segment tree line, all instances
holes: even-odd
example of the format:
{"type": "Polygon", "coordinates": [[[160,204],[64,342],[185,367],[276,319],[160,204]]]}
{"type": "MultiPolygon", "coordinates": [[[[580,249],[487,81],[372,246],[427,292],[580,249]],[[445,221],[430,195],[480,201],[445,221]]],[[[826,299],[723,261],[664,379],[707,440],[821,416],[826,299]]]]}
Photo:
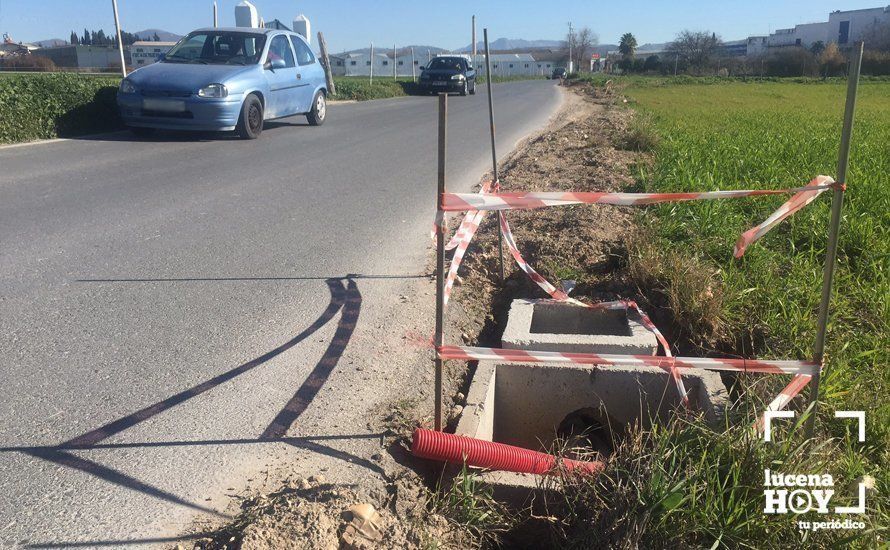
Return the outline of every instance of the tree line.
{"type": "MultiPolygon", "coordinates": [[[[102,46],[117,46],[117,37],[115,33],[106,34],[103,29],[95,30],[84,29],[83,34],[79,36],[76,31],[71,31],[69,42],[71,45],[102,46]]],[[[125,46],[131,45],[137,41],[143,40],[154,41],[161,41],[160,37],[156,32],[150,37],[141,37],[135,34],[123,31],[121,33],[121,40],[125,46]]]]}

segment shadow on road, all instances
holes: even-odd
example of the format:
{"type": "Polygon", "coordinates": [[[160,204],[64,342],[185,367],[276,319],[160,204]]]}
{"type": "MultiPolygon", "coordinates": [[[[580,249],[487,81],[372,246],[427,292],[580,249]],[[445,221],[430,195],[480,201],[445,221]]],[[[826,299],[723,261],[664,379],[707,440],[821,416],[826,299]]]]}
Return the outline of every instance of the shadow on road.
{"type": "Polygon", "coordinates": [[[372,275],[350,274],[344,277],[311,276],[277,277],[200,277],[178,278],[88,278],[74,280],[79,283],[127,283],[132,282],[136,283],[149,282],[232,282],[255,281],[306,281],[348,279],[352,280],[371,279],[415,279],[430,278],[432,274],[390,275],[372,275]]]}
{"type": "MultiPolygon", "coordinates": [[[[107,482],[175,504],[221,517],[228,517],[213,509],[192,502],[119,471],[73,453],[86,450],[215,445],[262,444],[278,442],[335,458],[366,468],[380,475],[385,475],[384,470],[375,463],[325,444],[330,441],[380,438],[382,434],[365,434],[333,436],[287,437],[287,432],[314,400],[341,358],[356,328],[362,301],[356,279],[389,279],[426,277],[426,275],[348,275],[344,277],[280,277],[145,279],[83,279],[78,282],[163,282],[228,281],[325,280],[330,294],[329,304],[316,320],[293,338],[260,356],[188,389],[55,446],[25,446],[0,448],[0,452],[18,452],[92,475],[107,482]],[[341,313],[334,335],[324,354],[303,383],[259,437],[252,439],[177,441],[132,443],[101,443],[106,439],[120,433],[260,366],[297,345],[326,325],[338,312],[341,313]]],[[[47,547],[78,546],[77,543],[53,543],[34,544],[30,547],[47,547]]],[[[88,544],[111,546],[137,541],[93,541],[88,544]]],[[[165,539],[152,540],[145,542],[166,542],[165,539]]]]}

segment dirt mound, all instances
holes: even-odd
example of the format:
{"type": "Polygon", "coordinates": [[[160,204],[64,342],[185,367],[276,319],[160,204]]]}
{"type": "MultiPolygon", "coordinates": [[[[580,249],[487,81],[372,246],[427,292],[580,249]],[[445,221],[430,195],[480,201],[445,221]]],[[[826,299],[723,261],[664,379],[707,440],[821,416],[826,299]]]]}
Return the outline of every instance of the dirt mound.
{"type": "Polygon", "coordinates": [[[357,549],[386,548],[401,549],[424,548],[437,545],[445,547],[460,547],[462,536],[458,528],[439,515],[427,513],[425,507],[415,499],[406,499],[397,482],[391,495],[386,497],[387,502],[380,502],[357,487],[346,487],[325,483],[321,477],[293,480],[277,492],[259,495],[244,502],[241,511],[231,524],[221,530],[211,538],[198,539],[194,543],[194,550],[267,550],[289,548],[333,549],[346,548],[357,549]],[[362,533],[343,535],[352,522],[362,523],[350,509],[358,504],[370,504],[376,512],[370,538],[362,533]],[[399,493],[403,495],[399,503],[399,493]]]}

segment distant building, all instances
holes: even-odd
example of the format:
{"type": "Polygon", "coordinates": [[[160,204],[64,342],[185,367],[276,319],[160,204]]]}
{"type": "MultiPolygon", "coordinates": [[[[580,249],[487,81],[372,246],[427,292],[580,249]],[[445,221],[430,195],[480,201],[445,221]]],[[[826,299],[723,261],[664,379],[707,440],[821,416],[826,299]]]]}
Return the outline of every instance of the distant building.
{"type": "Polygon", "coordinates": [[[329,59],[331,66],[331,71],[333,76],[346,76],[345,63],[345,59],[343,55],[329,55],[329,59]]]}
{"type": "Polygon", "coordinates": [[[37,50],[33,54],[51,59],[58,68],[85,68],[100,69],[120,68],[120,56],[117,46],[97,46],[68,45],[37,50]]]}
{"type": "MultiPolygon", "coordinates": [[[[375,50],[373,65],[374,75],[383,77],[388,76],[392,77],[394,66],[398,77],[410,77],[414,74],[420,76],[421,67],[425,67],[433,58],[441,56],[460,56],[469,60],[471,65],[475,65],[480,76],[485,74],[485,57],[483,53],[478,53],[475,63],[471,54],[461,53],[440,53],[434,54],[426,49],[414,51],[413,58],[411,50],[399,50],[394,59],[392,50],[385,53],[375,50]]],[[[554,67],[565,67],[565,53],[543,51],[528,53],[512,53],[492,54],[492,73],[497,76],[515,76],[519,75],[540,76],[550,76],[554,67]]],[[[353,52],[330,56],[332,73],[336,76],[369,76],[372,62],[369,52],[353,52]]]]}
{"type": "Polygon", "coordinates": [[[746,56],[756,56],[765,53],[768,46],[768,36],[749,36],[746,40],[746,56]]]}
{"type": "Polygon", "coordinates": [[[876,25],[890,24],[890,6],[884,7],[831,12],[827,22],[810,23],[797,25],[792,28],[779,29],[767,37],[767,47],[780,47],[797,46],[809,48],[816,42],[828,43],[835,42],[842,48],[862,39],[864,35],[876,25]]]}
{"type": "Polygon", "coordinates": [[[736,40],[734,41],[727,41],[722,43],[722,55],[729,57],[743,57],[748,55],[748,40],[736,40]]]}
{"type": "MultiPolygon", "coordinates": [[[[432,54],[427,55],[427,50],[415,51],[413,59],[410,50],[403,50],[398,52],[394,59],[392,50],[386,53],[379,53],[379,50],[375,50],[373,65],[374,76],[393,76],[393,69],[395,65],[397,77],[410,77],[414,74],[419,75],[421,66],[426,65],[432,54]],[[412,64],[414,68],[412,73],[412,64]]],[[[372,65],[371,57],[369,52],[353,52],[330,56],[332,72],[334,76],[369,76],[372,65]]]]}
{"type": "MultiPolygon", "coordinates": [[[[540,60],[536,59],[536,53],[526,53],[492,54],[490,62],[492,75],[497,76],[549,76],[555,67],[564,67],[566,63],[555,60],[552,56],[542,52],[540,60]]],[[[486,62],[484,54],[479,54],[479,60],[477,70],[480,75],[486,75],[486,62]]]]}
{"type": "Polygon", "coordinates": [[[40,46],[34,44],[24,43],[15,43],[8,34],[4,34],[3,37],[2,43],[0,43],[0,58],[4,57],[21,56],[29,54],[40,49],[40,46]]]}
{"type": "Polygon", "coordinates": [[[161,55],[169,51],[176,43],[172,42],[138,41],[129,46],[130,65],[135,68],[155,63],[161,55]]]}

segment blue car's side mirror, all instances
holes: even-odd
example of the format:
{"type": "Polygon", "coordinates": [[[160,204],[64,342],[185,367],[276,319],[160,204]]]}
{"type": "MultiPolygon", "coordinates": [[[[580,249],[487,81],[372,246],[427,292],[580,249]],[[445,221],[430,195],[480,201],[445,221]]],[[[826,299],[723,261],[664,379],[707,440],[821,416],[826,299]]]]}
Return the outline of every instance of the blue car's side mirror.
{"type": "Polygon", "coordinates": [[[276,59],[267,61],[264,65],[264,70],[271,70],[282,69],[286,68],[286,62],[282,59],[276,59]]]}
{"type": "Polygon", "coordinates": [[[157,61],[160,62],[164,61],[166,58],[166,53],[160,53],[157,58],[157,61]]]}

